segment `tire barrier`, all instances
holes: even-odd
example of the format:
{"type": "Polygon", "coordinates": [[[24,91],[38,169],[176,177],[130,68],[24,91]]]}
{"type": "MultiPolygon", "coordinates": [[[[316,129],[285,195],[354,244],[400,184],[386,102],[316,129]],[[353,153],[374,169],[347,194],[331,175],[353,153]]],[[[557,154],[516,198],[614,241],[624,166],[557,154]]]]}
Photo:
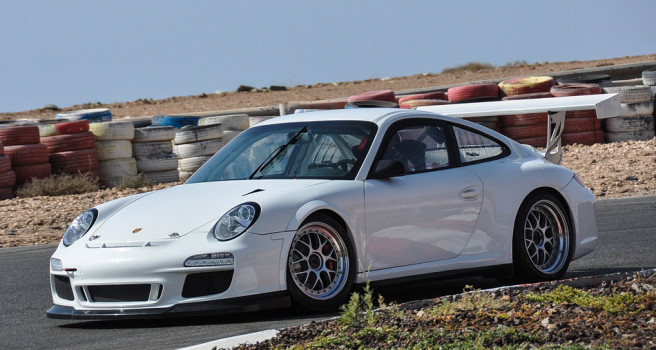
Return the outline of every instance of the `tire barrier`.
{"type": "Polygon", "coordinates": [[[120,122],[110,122],[94,123],[90,124],[90,131],[93,133],[95,140],[94,146],[97,153],[98,161],[98,176],[101,183],[107,186],[114,186],[124,181],[132,181],[137,177],[136,162],[133,156],[133,149],[131,140],[134,138],[134,125],[130,122],[120,122]],[[114,166],[118,167],[115,169],[111,168],[114,166]]]}
{"type": "Polygon", "coordinates": [[[395,94],[393,90],[386,89],[388,90],[382,90],[370,91],[350,96],[347,101],[347,105],[349,103],[361,101],[385,101],[395,103],[397,102],[395,94]]]}
{"type": "Polygon", "coordinates": [[[90,132],[79,132],[81,133],[59,135],[44,137],[41,138],[41,143],[46,145],[51,153],[70,151],[85,149],[94,148],[94,135],[90,132]]]}
{"type": "Polygon", "coordinates": [[[553,78],[548,76],[534,76],[530,77],[516,78],[503,81],[498,84],[498,86],[502,93],[507,96],[549,92],[554,83],[553,78]]]}
{"type": "Polygon", "coordinates": [[[201,126],[217,124],[222,124],[224,132],[227,131],[241,131],[245,130],[250,126],[249,117],[247,114],[234,114],[230,115],[214,116],[209,117],[205,117],[199,120],[198,125],[201,126]]]}
{"type": "Polygon", "coordinates": [[[350,108],[399,108],[399,104],[396,102],[377,100],[360,100],[356,101],[351,101],[346,104],[345,108],[349,109],[350,108]]]}
{"type": "Polygon", "coordinates": [[[89,131],[89,120],[80,120],[76,121],[66,122],[54,124],[55,131],[59,134],[72,134],[82,132],[89,131]]]}
{"type": "Polygon", "coordinates": [[[646,70],[642,71],[642,77],[643,85],[648,86],[656,86],[656,69],[649,69],[651,70],[646,70]]]}
{"type": "Polygon", "coordinates": [[[63,119],[71,121],[82,120],[86,120],[91,123],[104,122],[108,122],[112,120],[112,114],[110,110],[106,108],[98,108],[94,109],[86,109],[60,113],[56,115],[56,119],[63,119]]]}
{"type": "Polygon", "coordinates": [[[449,88],[447,93],[449,101],[456,103],[479,102],[486,101],[499,100],[499,88],[497,84],[473,84],[471,85],[467,85],[449,88]]]}
{"type": "Polygon", "coordinates": [[[171,126],[175,128],[180,128],[184,126],[197,126],[199,121],[202,117],[186,116],[153,116],[151,123],[154,126],[171,126]]]}
{"type": "Polygon", "coordinates": [[[478,124],[498,132],[500,130],[499,117],[493,117],[471,118],[462,118],[464,119],[478,124]]]}
{"type": "Polygon", "coordinates": [[[510,127],[531,125],[538,124],[546,124],[548,119],[548,113],[534,113],[532,114],[526,114],[516,115],[502,116],[499,118],[501,127],[510,127]]]}
{"type": "Polygon", "coordinates": [[[11,162],[8,156],[3,154],[4,155],[0,155],[0,173],[3,173],[11,170],[11,162]]]}
{"type": "Polygon", "coordinates": [[[79,150],[54,153],[50,154],[49,158],[53,173],[64,173],[75,174],[80,173],[85,174],[89,174],[94,176],[98,176],[98,156],[95,149],[91,148],[92,149],[83,149],[79,150]]]}
{"type": "MultiPolygon", "coordinates": [[[[185,130],[187,137],[192,137],[189,130],[197,130],[196,126],[185,126],[181,129],[176,129],[171,126],[155,126],[135,129],[135,137],[132,144],[132,151],[136,164],[137,172],[141,173],[152,183],[178,182],[179,178],[177,169],[178,165],[178,156],[173,153],[173,146],[172,141],[177,135],[176,131],[185,130]]],[[[195,133],[193,136],[198,137],[195,133]]]]}
{"type": "Polygon", "coordinates": [[[416,100],[406,100],[402,102],[400,102],[399,107],[403,109],[410,109],[422,106],[438,105],[451,104],[451,102],[447,100],[435,99],[418,99],[416,100]]]}
{"type": "Polygon", "coordinates": [[[238,133],[242,131],[224,131],[225,122],[232,127],[239,127],[243,126],[244,116],[235,117],[234,116],[226,119],[216,119],[217,124],[204,125],[193,128],[187,128],[179,129],[173,142],[174,153],[179,157],[177,169],[181,180],[184,181],[199,168],[224,145],[224,135],[227,133],[238,133]]]}
{"type": "Polygon", "coordinates": [[[25,165],[13,166],[13,170],[16,175],[16,186],[22,185],[34,179],[39,179],[46,178],[50,176],[52,172],[50,163],[46,162],[47,163],[31,164],[25,165]]]}
{"type": "Polygon", "coordinates": [[[435,92],[420,94],[416,94],[405,96],[399,98],[398,103],[401,104],[407,101],[420,100],[449,100],[444,92],[438,91],[440,92],[435,92]]]}
{"type": "Polygon", "coordinates": [[[616,93],[620,95],[621,109],[620,116],[615,118],[610,118],[605,120],[606,142],[620,142],[632,140],[648,140],[654,137],[654,111],[652,91],[649,86],[639,86],[617,86],[604,88],[604,92],[609,93],[616,93]]]}
{"type": "MultiPolygon", "coordinates": [[[[61,122],[53,125],[55,130],[55,135],[49,136],[44,136],[44,131],[50,129],[39,126],[42,133],[41,141],[48,149],[52,173],[81,174],[88,174],[93,176],[97,176],[98,160],[98,156],[95,146],[95,136],[90,130],[90,125],[89,120],[85,119],[68,122],[61,122]]],[[[103,122],[98,122],[102,125],[103,122]]]]}
{"type": "MultiPolygon", "coordinates": [[[[0,200],[7,200],[13,198],[13,188],[11,187],[0,187],[0,200]]],[[[0,175],[1,177],[1,173],[0,175]]]]}
{"type": "Polygon", "coordinates": [[[39,143],[35,144],[30,144],[9,146],[5,147],[4,151],[11,161],[12,166],[47,163],[49,159],[49,152],[47,147],[44,144],[39,143]]]}
{"type": "Polygon", "coordinates": [[[537,93],[519,94],[517,95],[505,96],[500,100],[518,100],[527,99],[546,98],[550,98],[555,97],[549,92],[539,92],[537,93]]]}
{"type": "Polygon", "coordinates": [[[587,95],[600,94],[602,91],[600,86],[595,84],[574,83],[565,84],[555,85],[550,89],[550,93],[555,97],[561,97],[574,96],[587,95]]]}
{"type": "Polygon", "coordinates": [[[606,74],[589,74],[587,75],[575,75],[570,77],[562,78],[557,79],[558,84],[569,84],[576,83],[591,84],[595,84],[604,87],[611,86],[612,82],[611,76],[606,74]]]}
{"type": "Polygon", "coordinates": [[[98,172],[101,183],[107,186],[116,186],[126,179],[134,179],[138,175],[135,158],[129,157],[131,158],[126,158],[114,159],[106,161],[102,161],[98,162],[98,172]]]}
{"type": "Polygon", "coordinates": [[[6,146],[18,145],[27,144],[34,144],[39,143],[39,130],[38,126],[30,125],[0,125],[0,141],[6,146]]]}
{"type": "Polygon", "coordinates": [[[175,128],[171,126],[156,126],[154,127],[148,127],[138,128],[134,129],[134,134],[133,143],[138,143],[158,141],[170,141],[174,139],[176,134],[175,128]]]}
{"type": "Polygon", "coordinates": [[[11,164],[10,160],[8,156],[4,154],[4,146],[2,142],[0,142],[0,200],[9,199],[13,198],[13,187],[15,184],[15,174],[11,168],[11,164]]]}

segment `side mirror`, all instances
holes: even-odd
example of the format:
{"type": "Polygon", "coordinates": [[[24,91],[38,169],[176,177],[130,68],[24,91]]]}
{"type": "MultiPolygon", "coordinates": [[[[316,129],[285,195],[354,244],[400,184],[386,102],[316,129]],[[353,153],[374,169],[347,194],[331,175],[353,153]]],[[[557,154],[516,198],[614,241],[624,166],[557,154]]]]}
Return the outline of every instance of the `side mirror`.
{"type": "Polygon", "coordinates": [[[374,162],[374,163],[368,177],[370,179],[380,179],[405,175],[406,171],[405,166],[400,161],[396,160],[379,160],[374,162]]]}

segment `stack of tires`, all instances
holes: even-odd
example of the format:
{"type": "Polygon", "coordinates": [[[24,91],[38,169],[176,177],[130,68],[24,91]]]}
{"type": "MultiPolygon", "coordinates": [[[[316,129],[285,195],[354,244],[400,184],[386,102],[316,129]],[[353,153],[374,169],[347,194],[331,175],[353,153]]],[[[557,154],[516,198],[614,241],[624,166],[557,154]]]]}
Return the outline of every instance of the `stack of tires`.
{"type": "Polygon", "coordinates": [[[223,127],[222,123],[197,126],[189,126],[178,129],[175,133],[175,137],[173,140],[173,151],[178,157],[178,169],[180,180],[184,181],[187,179],[224,145],[223,137],[224,133],[223,127]]]}
{"type": "MultiPolygon", "coordinates": [[[[448,88],[447,94],[449,101],[453,103],[461,103],[482,102],[499,100],[499,87],[495,84],[469,84],[471,85],[466,85],[448,88]]],[[[499,117],[483,117],[481,118],[464,118],[466,119],[499,132],[499,117]]]]}
{"type": "Polygon", "coordinates": [[[207,117],[200,119],[198,123],[199,126],[203,126],[221,124],[223,129],[223,143],[226,144],[230,141],[240,133],[245,130],[250,126],[249,116],[246,114],[233,114],[231,115],[227,115],[207,117]]]}
{"type": "MultiPolygon", "coordinates": [[[[595,110],[583,110],[579,111],[567,111],[565,125],[562,136],[562,144],[565,145],[575,144],[590,145],[597,143],[603,143],[605,139],[601,121],[597,117],[595,110]]],[[[550,91],[553,96],[560,97],[600,94],[602,91],[600,85],[596,84],[580,83],[573,83],[569,84],[562,84],[554,85],[550,91]]]]}
{"type": "Polygon", "coordinates": [[[176,128],[180,128],[186,126],[197,126],[199,121],[202,117],[188,116],[153,116],[151,123],[152,126],[170,126],[176,128]]]}
{"type": "Polygon", "coordinates": [[[650,140],[655,136],[654,131],[654,108],[653,97],[650,86],[620,86],[618,87],[608,87],[604,88],[604,92],[609,93],[619,93],[621,102],[621,112],[620,117],[605,119],[606,142],[618,142],[632,140],[650,140]]]}
{"type": "Polygon", "coordinates": [[[132,181],[136,179],[137,175],[137,170],[136,161],[132,154],[132,145],[131,141],[134,137],[134,125],[130,122],[103,122],[99,123],[90,123],[90,130],[93,134],[95,138],[95,148],[97,152],[98,160],[98,176],[101,183],[107,186],[114,186],[126,181],[132,181]]]}
{"type": "Polygon", "coordinates": [[[94,146],[94,136],[89,130],[89,124],[88,120],[79,120],[77,121],[65,122],[54,124],[43,124],[39,125],[41,140],[47,147],[49,151],[49,159],[53,173],[84,174],[89,174],[93,176],[97,176],[98,164],[98,157],[94,146]]]}
{"type": "Polygon", "coordinates": [[[137,171],[141,173],[152,183],[158,183],[175,182],[179,181],[178,169],[178,156],[173,153],[172,141],[175,137],[176,133],[175,128],[171,126],[154,126],[134,129],[134,138],[132,142],[132,153],[135,158],[136,162],[137,171]]]}
{"type": "Polygon", "coordinates": [[[11,199],[13,196],[13,187],[15,184],[16,177],[14,172],[11,167],[11,162],[8,156],[4,154],[4,146],[2,142],[0,142],[0,200],[11,199]]]}
{"type": "MultiPolygon", "coordinates": [[[[554,83],[553,78],[548,76],[535,76],[531,77],[516,78],[503,81],[498,84],[498,86],[502,93],[505,97],[518,96],[514,98],[508,98],[511,99],[536,98],[541,95],[550,94],[550,90],[554,83]]],[[[543,97],[549,97],[548,95],[543,97]]]]}
{"type": "Polygon", "coordinates": [[[48,151],[48,147],[40,142],[39,129],[37,125],[13,125],[0,128],[0,140],[4,145],[4,153],[9,157],[12,169],[15,174],[15,186],[20,186],[34,178],[45,178],[51,175],[51,166],[49,162],[48,151]]]}

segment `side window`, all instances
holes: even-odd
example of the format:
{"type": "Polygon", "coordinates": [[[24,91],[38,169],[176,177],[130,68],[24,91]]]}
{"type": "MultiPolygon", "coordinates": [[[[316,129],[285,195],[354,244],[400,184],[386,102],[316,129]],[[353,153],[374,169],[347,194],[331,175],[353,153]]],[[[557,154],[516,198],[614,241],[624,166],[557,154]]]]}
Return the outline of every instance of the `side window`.
{"type": "Polygon", "coordinates": [[[461,161],[463,163],[473,162],[497,156],[503,153],[504,147],[496,141],[492,140],[487,137],[472,131],[459,128],[454,126],[453,129],[455,134],[461,161]]]}
{"type": "Polygon", "coordinates": [[[449,166],[449,159],[446,145],[444,128],[440,126],[430,125],[412,125],[401,128],[394,133],[385,148],[383,159],[392,159],[401,161],[406,168],[407,173],[412,173],[449,166]]]}

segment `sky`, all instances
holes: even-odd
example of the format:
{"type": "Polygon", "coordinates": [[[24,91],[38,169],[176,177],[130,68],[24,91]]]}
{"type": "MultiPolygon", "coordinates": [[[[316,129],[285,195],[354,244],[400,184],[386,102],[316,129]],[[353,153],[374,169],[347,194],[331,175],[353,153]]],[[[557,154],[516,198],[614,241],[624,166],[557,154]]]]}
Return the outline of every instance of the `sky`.
{"type": "Polygon", "coordinates": [[[656,0],[588,0],[412,1],[378,1],[248,0],[230,1],[110,0],[104,1],[0,0],[0,112],[17,112],[54,104],[63,107],[90,102],[113,103],[148,98],[158,99],[234,90],[240,85],[259,87],[337,82],[433,73],[469,62],[484,62],[499,66],[521,60],[530,63],[601,59],[656,53],[656,30],[653,26],[656,0]]]}

